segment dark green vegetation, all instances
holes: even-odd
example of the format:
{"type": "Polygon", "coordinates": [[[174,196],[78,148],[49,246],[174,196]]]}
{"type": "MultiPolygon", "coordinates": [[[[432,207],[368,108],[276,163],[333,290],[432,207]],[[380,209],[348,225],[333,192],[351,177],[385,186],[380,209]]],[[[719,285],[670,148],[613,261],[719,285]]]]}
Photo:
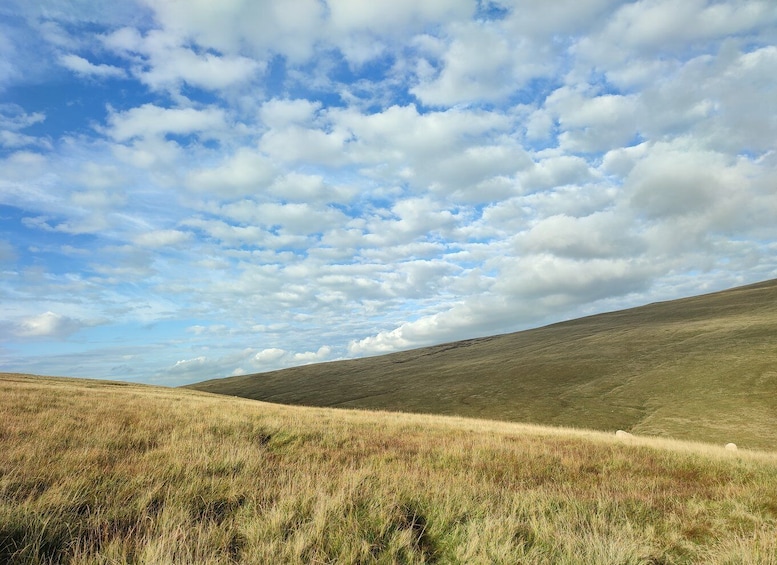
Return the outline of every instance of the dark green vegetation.
{"type": "Polygon", "coordinates": [[[613,431],[620,428],[634,433],[722,443],[733,442],[744,448],[777,449],[777,281],[770,281],[726,291],[589,317],[518,333],[458,342],[377,357],[305,366],[261,374],[218,379],[190,386],[199,390],[287,404],[379,409],[464,416],[613,431]]]}
{"type": "Polygon", "coordinates": [[[358,563],[520,564],[777,564],[777,456],[650,438],[617,439],[612,435],[482,420],[283,406],[196,392],[127,384],[0,374],[0,564],[130,564],[168,565],[358,563]]]}

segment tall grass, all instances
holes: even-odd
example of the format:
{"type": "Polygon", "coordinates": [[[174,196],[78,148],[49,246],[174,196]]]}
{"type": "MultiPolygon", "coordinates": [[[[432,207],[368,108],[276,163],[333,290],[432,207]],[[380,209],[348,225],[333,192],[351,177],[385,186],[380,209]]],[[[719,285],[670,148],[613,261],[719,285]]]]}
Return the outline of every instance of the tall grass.
{"type": "Polygon", "coordinates": [[[635,439],[624,443],[609,435],[453,418],[280,406],[186,391],[85,381],[7,376],[0,379],[0,563],[207,563],[777,563],[777,457],[772,454],[727,451],[703,445],[635,439]]]}

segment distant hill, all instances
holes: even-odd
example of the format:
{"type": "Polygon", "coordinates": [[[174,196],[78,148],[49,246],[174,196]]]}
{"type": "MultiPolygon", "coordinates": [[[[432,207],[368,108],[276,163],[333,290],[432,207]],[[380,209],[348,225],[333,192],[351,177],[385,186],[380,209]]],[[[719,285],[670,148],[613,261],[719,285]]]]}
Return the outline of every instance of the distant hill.
{"type": "Polygon", "coordinates": [[[625,429],[635,433],[720,443],[733,442],[750,448],[777,449],[777,279],[721,292],[660,303],[568,321],[528,331],[452,343],[369,358],[310,365],[271,372],[206,381],[187,388],[278,403],[443,414],[603,430],[625,429]]]}

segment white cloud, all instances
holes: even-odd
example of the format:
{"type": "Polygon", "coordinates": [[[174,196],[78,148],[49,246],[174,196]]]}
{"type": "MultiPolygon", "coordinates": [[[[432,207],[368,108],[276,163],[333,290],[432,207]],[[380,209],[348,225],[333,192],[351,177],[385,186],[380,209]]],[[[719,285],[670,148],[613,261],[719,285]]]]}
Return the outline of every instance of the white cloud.
{"type": "Polygon", "coordinates": [[[13,149],[17,148],[45,143],[36,137],[15,132],[9,131],[0,131],[0,146],[13,149]]]}
{"type": "Polygon", "coordinates": [[[419,74],[419,84],[410,90],[426,105],[443,106],[476,101],[498,101],[519,90],[532,78],[548,76],[553,68],[553,57],[546,45],[535,43],[525,36],[514,36],[498,22],[474,22],[450,28],[453,38],[441,61],[442,69],[438,75],[426,76],[419,74]]]}
{"type": "Polygon", "coordinates": [[[160,89],[176,86],[182,81],[191,86],[212,90],[222,90],[238,84],[247,82],[257,74],[265,70],[266,65],[250,58],[240,56],[234,57],[224,57],[207,53],[203,55],[199,55],[188,49],[174,48],[155,55],[151,70],[139,73],[140,79],[154,89],[160,89]]]}
{"type": "Polygon", "coordinates": [[[351,110],[343,111],[330,111],[328,115],[338,130],[342,131],[340,138],[348,141],[346,146],[350,160],[364,164],[375,163],[375,176],[391,175],[392,180],[412,181],[416,170],[424,174],[418,179],[423,184],[417,188],[426,189],[434,177],[433,171],[440,166],[441,160],[450,158],[471,145],[477,145],[483,137],[509,131],[513,121],[502,113],[454,108],[443,111],[420,113],[414,105],[402,106],[394,105],[380,112],[365,114],[351,110]]]}
{"type": "Polygon", "coordinates": [[[604,32],[607,43],[625,45],[635,48],[655,51],[685,47],[690,41],[709,40],[743,32],[772,24],[777,20],[777,15],[772,4],[764,1],[754,1],[730,3],[701,0],[687,0],[680,5],[670,0],[644,0],[639,2],[623,5],[609,22],[604,32]]]}
{"type": "MultiPolygon", "coordinates": [[[[167,139],[158,134],[151,137],[137,138],[133,139],[126,144],[115,144],[110,149],[115,159],[130,172],[136,174],[141,174],[146,171],[156,174],[154,181],[163,186],[167,185],[178,175],[172,173],[175,169],[185,159],[186,153],[180,144],[175,139],[167,139]]],[[[155,134],[152,130],[148,134],[155,134]]],[[[142,131],[137,134],[143,135],[142,131]]]]}
{"type": "Polygon", "coordinates": [[[771,2],[759,0],[748,0],[740,2],[709,2],[705,0],[690,0],[679,5],[671,0],[643,0],[621,5],[599,30],[576,43],[574,51],[582,64],[595,66],[617,84],[626,87],[647,86],[654,82],[655,77],[672,71],[678,62],[700,53],[709,53],[717,50],[716,42],[735,44],[748,35],[761,41],[774,42],[774,27],[777,22],[777,11],[771,2]]]}
{"type": "Polygon", "coordinates": [[[11,84],[17,81],[22,72],[19,66],[15,63],[19,58],[19,53],[12,38],[12,31],[9,27],[0,24],[0,89],[4,89],[5,85],[11,84]]]}
{"type": "Polygon", "coordinates": [[[214,192],[223,196],[237,197],[264,191],[277,174],[277,167],[265,154],[252,148],[246,147],[240,147],[234,154],[226,157],[219,165],[209,168],[199,168],[188,173],[186,182],[188,186],[197,191],[208,192],[214,192]]]}
{"type": "Polygon", "coordinates": [[[218,364],[210,360],[204,355],[192,358],[179,360],[158,375],[157,380],[164,379],[165,384],[171,384],[175,385],[179,383],[193,382],[199,380],[203,380],[214,375],[218,375],[218,364]]]}
{"type": "Polygon", "coordinates": [[[531,253],[551,253],[556,256],[583,259],[623,256],[634,256],[644,251],[644,245],[637,236],[629,234],[631,227],[627,218],[611,212],[599,212],[581,218],[571,217],[563,214],[550,216],[542,219],[535,224],[526,232],[518,235],[515,240],[519,250],[531,253]]]}
{"type": "Polygon", "coordinates": [[[109,190],[87,190],[72,193],[69,198],[74,205],[88,210],[95,213],[99,211],[105,212],[107,210],[124,204],[126,201],[125,195],[121,193],[113,192],[109,190]]]}
{"type": "Polygon", "coordinates": [[[735,213],[737,206],[731,207],[732,199],[737,199],[737,195],[747,193],[749,168],[742,162],[732,161],[729,156],[713,152],[696,150],[679,144],[660,144],[651,149],[631,170],[626,178],[624,185],[630,204],[634,209],[652,219],[668,218],[685,215],[703,215],[712,208],[722,206],[735,213]]]}
{"type": "Polygon", "coordinates": [[[113,112],[108,116],[109,127],[108,132],[115,141],[128,141],[138,137],[142,138],[169,134],[178,135],[184,135],[196,133],[206,133],[212,130],[219,130],[226,127],[226,119],[224,111],[219,108],[206,108],[201,110],[193,108],[166,108],[151,104],[144,105],[122,112],[113,112]]]}
{"type": "Polygon", "coordinates": [[[301,235],[320,232],[333,228],[346,222],[347,218],[340,212],[330,207],[314,206],[303,203],[291,203],[287,204],[271,203],[264,203],[258,204],[252,201],[245,200],[229,204],[221,208],[221,213],[226,217],[244,224],[257,224],[268,228],[277,226],[286,233],[301,235]]]}
{"type": "MultiPolygon", "coordinates": [[[[21,133],[21,130],[45,121],[46,117],[43,112],[38,112],[28,113],[20,106],[16,104],[0,104],[0,146],[11,149],[36,145],[50,148],[51,145],[48,139],[33,136],[21,133]]],[[[0,84],[2,84],[1,76],[0,78],[0,84]]]]}
{"type": "Polygon", "coordinates": [[[167,230],[155,230],[143,233],[134,238],[134,243],[142,247],[155,248],[164,248],[177,246],[191,239],[191,233],[169,229],[167,230]]]}
{"type": "Polygon", "coordinates": [[[519,259],[505,258],[498,281],[486,292],[472,295],[442,311],[409,322],[405,322],[390,330],[383,330],[374,335],[351,341],[348,347],[349,354],[355,356],[379,354],[494,333],[492,328],[496,325],[512,327],[516,329],[550,321],[564,312],[569,312],[579,305],[614,296],[620,296],[645,289],[649,283],[650,269],[627,260],[596,259],[583,261],[555,257],[551,255],[536,255],[519,259]]]}
{"type": "Polygon", "coordinates": [[[81,169],[69,175],[69,180],[80,187],[106,193],[106,197],[119,203],[125,203],[125,192],[121,189],[127,186],[127,171],[122,169],[114,164],[106,164],[89,161],[82,164],[81,169]]]}
{"type": "Polygon", "coordinates": [[[95,234],[107,231],[110,226],[109,217],[90,213],[90,211],[82,211],[81,213],[75,214],[63,221],[58,221],[44,216],[30,217],[26,217],[22,219],[22,224],[29,228],[39,229],[46,232],[57,232],[74,235],[91,234],[95,234]]]}
{"type": "Polygon", "coordinates": [[[398,201],[391,207],[391,216],[383,217],[375,217],[367,221],[365,225],[367,232],[364,236],[364,242],[371,246],[381,247],[409,243],[419,238],[443,236],[451,231],[456,226],[456,216],[450,211],[443,208],[439,202],[429,198],[412,198],[398,201]]]}
{"type": "Polygon", "coordinates": [[[259,55],[268,50],[273,49],[296,60],[309,56],[319,34],[324,6],[314,0],[290,0],[282,5],[266,0],[251,3],[235,2],[216,5],[206,0],[196,0],[183,4],[148,0],[158,19],[165,27],[181,30],[188,36],[196,39],[204,44],[225,52],[237,52],[244,44],[251,46],[255,54],[259,55]]]}
{"type": "Polygon", "coordinates": [[[357,195],[358,189],[352,186],[340,185],[334,185],[327,183],[322,175],[303,174],[296,172],[290,172],[278,178],[268,187],[268,191],[278,198],[288,201],[304,203],[325,202],[345,204],[357,195]]]}
{"type": "MultiPolygon", "coordinates": [[[[103,45],[130,62],[132,74],[153,90],[167,90],[177,93],[183,85],[217,91],[233,88],[249,82],[266,69],[266,62],[237,53],[221,54],[212,52],[211,45],[204,43],[202,51],[192,48],[192,40],[202,40],[202,37],[191,37],[196,31],[182,26],[186,19],[181,17],[181,21],[164,29],[153,29],[142,35],[136,28],[123,27],[101,37],[103,45]]],[[[196,11],[197,6],[186,6],[196,11]]]]}
{"type": "Polygon", "coordinates": [[[367,3],[356,0],[330,0],[328,4],[332,24],[338,31],[345,32],[355,29],[368,29],[380,33],[401,29],[405,29],[407,25],[422,28],[426,22],[443,22],[453,19],[466,18],[474,12],[472,3],[460,0],[430,0],[421,3],[410,0],[377,0],[367,3]]]}
{"type": "Polygon", "coordinates": [[[235,226],[220,220],[208,220],[200,218],[192,218],[182,222],[187,227],[201,230],[209,237],[214,238],[230,246],[253,245],[261,244],[266,239],[266,233],[261,227],[255,226],[235,226]]]}
{"type": "Polygon", "coordinates": [[[521,172],[518,176],[522,187],[525,192],[532,192],[554,188],[566,185],[583,185],[595,179],[595,175],[589,163],[581,157],[565,155],[544,158],[536,162],[532,166],[521,172]]]}
{"type": "Polygon", "coordinates": [[[332,0],[328,3],[329,17],[325,25],[326,32],[324,38],[338,48],[350,64],[357,67],[394,49],[395,44],[401,44],[430,25],[439,25],[462,18],[466,18],[474,12],[474,4],[465,0],[431,0],[423,2],[415,2],[411,0],[377,0],[373,2],[360,2],[356,0],[332,0]]]}
{"type": "Polygon", "coordinates": [[[269,127],[278,129],[292,125],[306,125],[310,123],[323,105],[319,102],[314,102],[304,99],[287,100],[279,99],[273,99],[264,103],[261,108],[259,114],[263,123],[269,127]]]}
{"type": "Polygon", "coordinates": [[[650,281],[651,274],[656,265],[645,264],[644,260],[629,258],[601,258],[583,259],[556,256],[549,253],[544,253],[512,259],[508,258],[504,259],[500,278],[494,286],[493,290],[514,297],[524,299],[541,299],[537,307],[544,314],[541,309],[548,304],[560,309],[609,297],[617,296],[646,288],[650,281]]]}
{"type": "Polygon", "coordinates": [[[777,123],[770,118],[777,110],[777,102],[773,95],[777,81],[777,47],[771,46],[744,53],[732,46],[724,46],[717,58],[706,55],[691,59],[661,81],[645,89],[642,98],[645,109],[641,121],[641,129],[649,138],[671,137],[682,131],[713,149],[734,153],[745,147],[751,151],[766,151],[773,147],[773,140],[777,132],[777,123]],[[743,90],[742,84],[750,85],[743,90]]]}
{"type": "Polygon", "coordinates": [[[504,198],[509,196],[519,190],[515,178],[518,173],[525,170],[533,165],[533,161],[523,148],[506,140],[504,144],[484,145],[474,145],[435,160],[431,160],[427,163],[417,163],[411,179],[414,185],[423,186],[434,192],[451,194],[465,202],[487,202],[504,198]]]}
{"type": "Polygon", "coordinates": [[[123,68],[105,64],[95,64],[80,56],[73,54],[60,56],[60,64],[66,68],[81,76],[104,78],[126,78],[126,73],[123,68]]]}
{"type": "Polygon", "coordinates": [[[538,3],[531,0],[513,0],[503,3],[511,8],[506,24],[512,33],[546,39],[565,34],[583,34],[589,32],[601,22],[604,15],[612,12],[617,4],[621,4],[623,0],[557,0],[553,2],[542,2],[538,3]]]}
{"type": "Polygon", "coordinates": [[[323,346],[313,353],[312,351],[294,354],[293,359],[295,363],[311,363],[320,362],[328,359],[332,352],[331,347],[327,346],[323,346]]]}
{"type": "Polygon", "coordinates": [[[327,132],[317,128],[309,128],[296,125],[291,125],[285,128],[271,130],[264,135],[260,143],[260,148],[276,161],[292,163],[299,162],[308,162],[314,164],[336,166],[344,162],[344,145],[348,138],[347,133],[341,130],[327,132]]]}
{"type": "Polygon", "coordinates": [[[273,363],[278,361],[282,358],[287,355],[287,351],[279,348],[269,348],[261,351],[255,354],[254,359],[257,363],[263,364],[266,363],[273,363]]]}
{"type": "Polygon", "coordinates": [[[641,111],[638,97],[634,95],[614,95],[610,94],[587,96],[568,87],[562,87],[551,94],[545,101],[545,109],[558,119],[559,127],[563,132],[559,137],[559,143],[562,148],[573,153],[592,153],[601,152],[628,144],[638,134],[638,122],[641,111]]]}
{"type": "Polygon", "coordinates": [[[45,121],[46,117],[45,113],[41,112],[36,112],[28,113],[22,107],[17,104],[0,104],[0,128],[16,131],[45,121]]]}
{"type": "Polygon", "coordinates": [[[76,332],[82,327],[82,323],[75,319],[49,311],[41,314],[28,317],[19,321],[16,327],[15,334],[20,337],[25,338],[64,338],[76,332]]]}
{"type": "Polygon", "coordinates": [[[503,324],[520,313],[524,322],[538,319],[527,315],[519,305],[514,305],[504,298],[487,293],[469,297],[469,298],[452,305],[440,312],[422,317],[416,320],[402,323],[393,329],[381,331],[374,335],[351,341],[348,346],[348,353],[353,356],[374,355],[473,337],[485,334],[493,324],[503,324]]]}

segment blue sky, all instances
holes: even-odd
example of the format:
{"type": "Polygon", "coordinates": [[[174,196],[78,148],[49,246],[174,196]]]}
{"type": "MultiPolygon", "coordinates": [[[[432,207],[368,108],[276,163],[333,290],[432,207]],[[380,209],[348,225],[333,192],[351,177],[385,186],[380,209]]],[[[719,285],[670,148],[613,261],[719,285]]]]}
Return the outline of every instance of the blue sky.
{"type": "Polygon", "coordinates": [[[414,0],[165,1],[11,0],[0,7],[0,371],[103,378],[174,385],[313,362],[371,355],[459,339],[514,331],[589,314],[706,292],[777,277],[777,4],[769,0],[514,1],[414,0]]]}

